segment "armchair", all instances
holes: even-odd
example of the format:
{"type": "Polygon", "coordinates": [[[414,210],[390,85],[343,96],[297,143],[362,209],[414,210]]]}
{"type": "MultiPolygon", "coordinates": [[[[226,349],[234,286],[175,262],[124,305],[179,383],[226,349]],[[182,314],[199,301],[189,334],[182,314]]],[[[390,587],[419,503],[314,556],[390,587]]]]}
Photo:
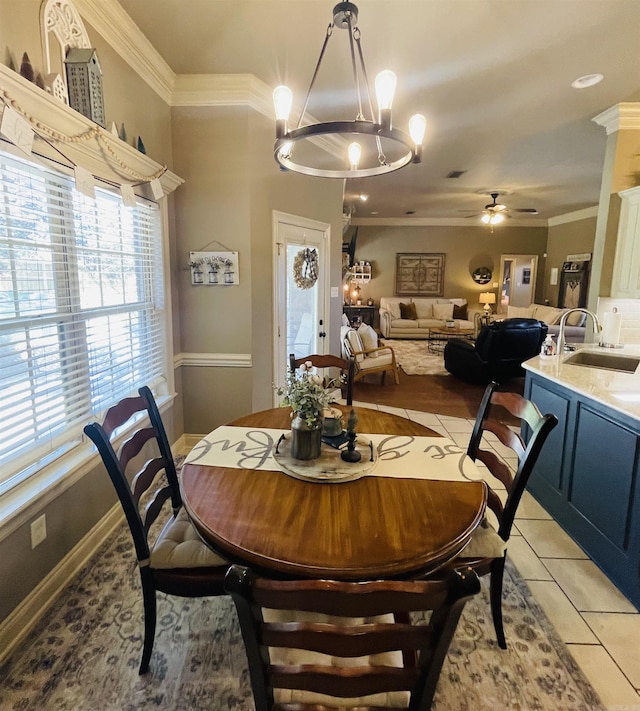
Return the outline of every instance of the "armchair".
{"type": "Polygon", "coordinates": [[[513,377],[523,376],[522,362],[539,354],[541,346],[548,329],[546,324],[535,319],[523,318],[514,318],[492,323],[484,327],[479,334],[474,345],[462,339],[450,339],[444,350],[444,364],[447,371],[465,381],[472,383],[487,383],[492,380],[501,383],[513,377]]]}
{"type": "Polygon", "coordinates": [[[377,336],[374,330],[364,323],[358,330],[344,327],[342,333],[343,352],[347,358],[353,360],[355,366],[354,371],[353,381],[362,380],[366,375],[381,372],[383,383],[387,372],[393,372],[396,384],[399,384],[398,368],[393,349],[387,346],[378,346],[377,336]]]}

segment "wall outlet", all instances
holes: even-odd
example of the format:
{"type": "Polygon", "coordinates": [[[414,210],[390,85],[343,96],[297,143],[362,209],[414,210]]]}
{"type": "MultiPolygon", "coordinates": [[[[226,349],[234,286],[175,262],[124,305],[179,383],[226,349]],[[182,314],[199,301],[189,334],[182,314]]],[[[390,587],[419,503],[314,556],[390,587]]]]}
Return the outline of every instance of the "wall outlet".
{"type": "Polygon", "coordinates": [[[31,523],[31,544],[32,550],[46,539],[47,535],[46,524],[46,515],[43,514],[31,523]]]}

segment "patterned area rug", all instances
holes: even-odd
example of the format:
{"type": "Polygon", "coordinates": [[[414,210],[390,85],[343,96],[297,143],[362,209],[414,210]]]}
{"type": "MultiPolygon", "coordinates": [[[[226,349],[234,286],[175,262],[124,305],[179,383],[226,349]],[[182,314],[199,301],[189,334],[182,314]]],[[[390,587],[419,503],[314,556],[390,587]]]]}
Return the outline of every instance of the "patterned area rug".
{"type": "Polygon", "coordinates": [[[444,367],[444,363],[442,354],[433,354],[428,351],[428,341],[424,340],[381,339],[381,345],[390,346],[393,350],[398,364],[407,375],[449,375],[444,367]]]}
{"type": "MultiPolygon", "coordinates": [[[[124,524],[62,594],[14,656],[0,668],[0,708],[4,711],[140,711],[150,709],[169,709],[177,711],[254,711],[243,645],[233,605],[229,598],[191,600],[159,595],[157,634],[149,672],[144,676],[138,676],[141,648],[142,602],[129,534],[124,524]]],[[[503,607],[509,650],[501,651],[495,641],[485,581],[482,592],[467,604],[443,669],[433,707],[435,711],[507,710],[535,711],[606,711],[515,570],[509,565],[505,574],[503,607]]]]}

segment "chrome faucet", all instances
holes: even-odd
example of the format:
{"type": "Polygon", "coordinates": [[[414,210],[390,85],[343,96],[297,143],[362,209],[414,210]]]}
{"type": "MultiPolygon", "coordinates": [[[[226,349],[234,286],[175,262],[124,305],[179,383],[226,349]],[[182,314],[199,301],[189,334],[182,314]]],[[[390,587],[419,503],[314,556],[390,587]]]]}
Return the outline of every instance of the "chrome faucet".
{"type": "Polygon", "coordinates": [[[562,315],[560,322],[558,334],[557,353],[562,354],[565,350],[569,350],[569,348],[565,342],[565,328],[567,319],[570,314],[576,312],[581,312],[591,316],[593,324],[593,332],[596,341],[597,337],[601,332],[601,325],[595,313],[583,308],[571,308],[562,315]]]}

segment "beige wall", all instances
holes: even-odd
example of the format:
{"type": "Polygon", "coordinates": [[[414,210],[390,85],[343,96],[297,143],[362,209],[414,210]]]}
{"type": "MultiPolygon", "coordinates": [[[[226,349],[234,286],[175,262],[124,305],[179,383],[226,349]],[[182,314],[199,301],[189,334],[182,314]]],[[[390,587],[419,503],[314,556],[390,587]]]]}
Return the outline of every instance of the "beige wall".
{"type": "MultiPolygon", "coordinates": [[[[490,289],[493,282],[499,282],[500,254],[531,254],[539,256],[539,266],[546,248],[547,228],[504,227],[496,228],[492,234],[487,227],[446,227],[436,226],[382,227],[360,226],[358,230],[355,259],[372,262],[373,275],[370,284],[363,287],[362,293],[365,300],[371,296],[377,303],[381,296],[393,296],[396,254],[404,252],[432,252],[446,254],[444,296],[466,298],[471,308],[479,308],[478,299],[479,293],[490,289]],[[479,265],[488,267],[493,271],[492,282],[482,286],[473,281],[471,274],[479,265]]],[[[536,289],[537,299],[542,296],[540,270],[536,289]]]]}
{"type": "MultiPolygon", "coordinates": [[[[187,181],[176,193],[176,263],[174,270],[179,293],[179,327],[182,353],[216,354],[252,354],[252,368],[191,366],[182,368],[185,433],[203,434],[224,422],[254,410],[270,407],[272,402],[273,364],[272,270],[273,264],[272,211],[277,210],[332,224],[334,262],[339,265],[341,245],[342,185],[340,181],[329,181],[280,172],[271,154],[274,138],[272,121],[244,107],[174,108],[172,118],[175,171],[187,181]],[[240,285],[231,287],[192,287],[188,270],[184,268],[190,251],[202,250],[215,239],[209,249],[239,251],[240,285]]],[[[341,300],[335,299],[332,305],[336,349],[341,300]]],[[[338,265],[332,283],[340,283],[338,265]]]]}
{"type": "Polygon", "coordinates": [[[563,263],[569,254],[592,253],[594,244],[596,224],[596,217],[594,217],[549,227],[547,245],[547,257],[543,264],[543,290],[544,298],[549,300],[550,305],[557,306],[559,293],[560,273],[563,263]],[[550,274],[551,268],[558,268],[558,284],[550,285],[550,274]]]}

